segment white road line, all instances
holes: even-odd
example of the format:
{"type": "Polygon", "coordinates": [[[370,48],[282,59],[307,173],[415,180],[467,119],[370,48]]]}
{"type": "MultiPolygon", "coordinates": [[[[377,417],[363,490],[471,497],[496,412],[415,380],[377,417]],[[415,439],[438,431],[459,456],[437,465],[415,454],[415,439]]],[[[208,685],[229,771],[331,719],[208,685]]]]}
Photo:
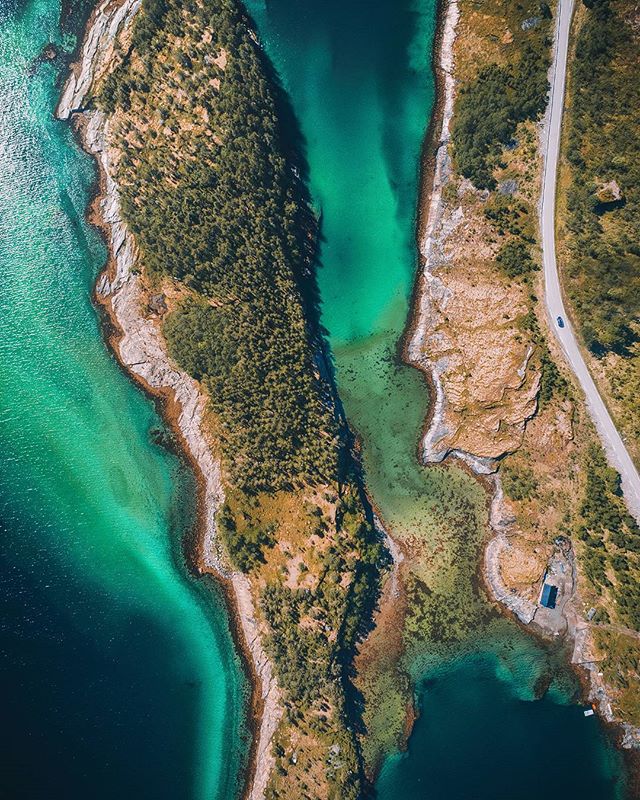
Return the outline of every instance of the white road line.
{"type": "Polygon", "coordinates": [[[583,357],[564,307],[555,253],[555,205],[557,174],[560,145],[570,27],[574,4],[574,0],[559,0],[551,84],[550,114],[547,126],[544,156],[544,173],[540,220],[542,236],[545,291],[545,301],[552,328],[586,396],[587,406],[601,438],[609,461],[621,475],[624,497],[631,513],[640,521],[640,476],[593,380],[583,357]],[[558,317],[563,317],[564,328],[558,326],[558,317]]]}

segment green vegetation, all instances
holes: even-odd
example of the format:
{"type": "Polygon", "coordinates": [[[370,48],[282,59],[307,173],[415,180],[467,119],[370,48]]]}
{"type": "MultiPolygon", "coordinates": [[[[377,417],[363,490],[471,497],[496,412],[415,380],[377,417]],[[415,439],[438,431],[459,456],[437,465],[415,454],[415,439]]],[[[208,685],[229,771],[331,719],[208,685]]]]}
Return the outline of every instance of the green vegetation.
{"type": "Polygon", "coordinates": [[[570,395],[570,386],[562,375],[551,355],[545,338],[541,330],[534,312],[530,310],[522,320],[522,328],[528,333],[532,342],[539,348],[540,356],[541,374],[540,389],[538,397],[539,404],[542,409],[550,402],[553,397],[566,398],[570,395]]]}
{"type": "Polygon", "coordinates": [[[624,357],[616,357],[607,369],[607,376],[610,382],[612,394],[619,410],[616,414],[616,421],[623,434],[632,457],[637,459],[640,448],[640,415],[638,411],[638,401],[640,397],[640,340],[632,346],[624,357]]]}
{"type": "Polygon", "coordinates": [[[219,421],[227,469],[234,484],[256,491],[335,479],[338,447],[329,387],[321,385],[314,359],[320,344],[304,299],[313,295],[310,266],[315,225],[285,151],[278,121],[274,92],[265,74],[261,51],[249,34],[245,17],[232,0],[205,3],[147,0],[135,24],[131,49],[103,85],[98,100],[108,112],[120,109],[119,137],[123,146],[118,175],[124,217],[136,237],[147,274],[157,279],[168,275],[200,296],[188,296],[164,326],[171,353],[182,366],[206,385],[219,421]],[[186,34],[196,45],[167,58],[186,34]]]}
{"type": "MultiPolygon", "coordinates": [[[[286,320],[285,306],[278,314],[278,300],[272,299],[266,284],[255,302],[231,302],[215,307],[196,299],[188,299],[168,319],[164,327],[171,354],[185,370],[204,383],[209,391],[211,406],[220,419],[227,466],[233,482],[251,491],[265,489],[274,490],[315,480],[332,480],[337,478],[337,449],[336,428],[329,407],[323,403],[318,381],[312,370],[311,354],[302,327],[297,337],[289,331],[280,339],[286,320]]],[[[301,314],[294,306],[292,316],[301,314]]]]}
{"type": "Polygon", "coordinates": [[[570,86],[570,123],[567,147],[571,181],[567,197],[568,210],[569,256],[566,267],[569,280],[569,291],[586,345],[598,356],[611,350],[624,356],[639,337],[640,297],[640,253],[638,220],[640,213],[640,36],[632,21],[638,10],[632,0],[592,0],[586,4],[589,9],[578,36],[570,86]]]}
{"type": "Polygon", "coordinates": [[[609,589],[614,600],[620,620],[629,627],[640,631],[640,528],[626,509],[620,487],[620,478],[617,472],[608,466],[604,454],[599,446],[593,445],[589,448],[585,470],[587,478],[584,499],[580,508],[581,523],[576,533],[585,546],[585,553],[581,560],[586,575],[599,593],[609,589]]]}
{"type": "Polygon", "coordinates": [[[540,268],[532,258],[529,249],[525,243],[520,240],[514,239],[508,239],[501,247],[496,256],[496,261],[507,277],[511,278],[526,277],[540,268]]]}
{"type": "Polygon", "coordinates": [[[341,692],[340,676],[344,668],[350,663],[362,622],[370,611],[367,607],[370,584],[376,580],[377,565],[383,562],[383,549],[379,542],[372,539],[369,528],[363,519],[357,498],[350,493],[339,502],[338,508],[341,519],[337,526],[337,537],[329,544],[320,575],[312,588],[293,588],[283,585],[268,584],[264,589],[262,599],[265,615],[274,633],[268,641],[268,649],[274,658],[280,683],[287,688],[290,698],[299,712],[304,712],[313,706],[320,693],[336,701],[336,692],[341,692]],[[354,575],[347,607],[341,582],[350,574],[354,575]],[[359,557],[356,564],[354,543],[358,544],[359,557]],[[341,630],[339,637],[331,634],[341,630]]]}
{"type": "Polygon", "coordinates": [[[248,575],[266,633],[265,646],[272,659],[286,710],[275,738],[276,767],[266,792],[269,800],[313,796],[352,800],[361,795],[363,772],[356,738],[360,709],[351,706],[350,681],[356,645],[370,623],[386,556],[360,494],[356,466],[341,429],[326,368],[318,322],[312,269],[315,244],[315,224],[279,125],[276,92],[246,17],[234,0],[144,0],[126,47],[123,43],[115,69],[103,81],[96,100],[111,117],[111,138],[119,156],[117,171],[124,219],[136,237],[144,280],[154,291],[165,291],[170,310],[162,325],[173,359],[208,390],[211,434],[220,442],[224,461],[226,503],[217,518],[219,535],[234,566],[248,575]]]}
{"type": "Polygon", "coordinates": [[[594,639],[602,655],[598,665],[599,670],[603,672],[608,685],[616,689],[616,711],[620,716],[622,720],[636,726],[640,725],[640,694],[638,690],[638,683],[640,679],[640,654],[636,640],[630,636],[607,629],[595,629],[594,634],[594,639]]]}
{"type": "Polygon", "coordinates": [[[458,172],[472,181],[477,188],[495,188],[493,171],[504,145],[508,145],[513,139],[519,122],[538,119],[544,109],[548,87],[547,72],[549,64],[548,49],[542,32],[548,30],[549,22],[545,19],[536,31],[532,31],[532,40],[525,44],[516,63],[491,64],[482,68],[475,79],[461,88],[457,101],[452,132],[455,159],[458,172]]]}
{"type": "Polygon", "coordinates": [[[262,524],[258,517],[256,521],[251,515],[243,513],[240,525],[227,500],[217,518],[218,531],[235,566],[240,570],[246,573],[251,572],[260,564],[266,563],[265,550],[274,546],[276,542],[274,535],[278,527],[272,523],[267,525],[262,524]]]}
{"type": "Polygon", "coordinates": [[[493,193],[484,206],[484,214],[487,219],[492,222],[496,230],[501,236],[510,233],[524,243],[533,244],[536,240],[536,231],[531,204],[512,196],[493,193]]]}
{"type": "Polygon", "coordinates": [[[529,466],[523,466],[517,469],[512,466],[509,462],[505,462],[500,469],[500,477],[505,494],[512,499],[517,501],[528,500],[537,495],[538,484],[533,471],[529,466]]]}

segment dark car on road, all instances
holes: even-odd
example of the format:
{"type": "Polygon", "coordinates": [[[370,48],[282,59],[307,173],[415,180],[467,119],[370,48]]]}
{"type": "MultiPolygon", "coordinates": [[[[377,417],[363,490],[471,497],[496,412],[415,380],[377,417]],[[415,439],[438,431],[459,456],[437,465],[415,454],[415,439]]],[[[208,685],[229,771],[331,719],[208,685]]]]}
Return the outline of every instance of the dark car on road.
{"type": "Polygon", "coordinates": [[[564,328],[565,326],[565,324],[563,318],[560,316],[558,316],[557,319],[557,323],[559,328],[564,328]]]}

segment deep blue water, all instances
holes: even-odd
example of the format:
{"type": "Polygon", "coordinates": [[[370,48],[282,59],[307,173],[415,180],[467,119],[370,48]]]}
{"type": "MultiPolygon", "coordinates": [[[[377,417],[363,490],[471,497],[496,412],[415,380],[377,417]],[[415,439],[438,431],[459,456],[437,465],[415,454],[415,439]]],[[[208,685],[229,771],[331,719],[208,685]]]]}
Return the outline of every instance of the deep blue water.
{"type": "Polygon", "coordinates": [[[489,654],[469,656],[431,670],[418,685],[421,712],[411,736],[408,751],[387,759],[377,784],[379,800],[392,800],[401,796],[405,800],[536,800],[547,795],[596,800],[608,800],[618,796],[621,763],[618,755],[604,741],[597,717],[584,718],[583,707],[562,702],[562,697],[547,697],[543,699],[522,698],[515,692],[512,680],[499,677],[499,662],[489,654]]]}

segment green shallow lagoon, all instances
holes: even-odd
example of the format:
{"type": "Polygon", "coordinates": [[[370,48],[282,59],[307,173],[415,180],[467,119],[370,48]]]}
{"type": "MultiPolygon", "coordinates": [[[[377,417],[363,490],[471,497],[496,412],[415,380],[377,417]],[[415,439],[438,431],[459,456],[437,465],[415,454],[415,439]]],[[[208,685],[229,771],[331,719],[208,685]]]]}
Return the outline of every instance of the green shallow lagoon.
{"type": "MultiPolygon", "coordinates": [[[[432,562],[415,576],[429,585],[410,589],[419,598],[409,622],[404,668],[415,681],[417,705],[421,712],[406,753],[386,758],[376,789],[383,800],[502,798],[525,800],[533,796],[527,787],[543,788],[539,776],[547,774],[562,787],[579,786],[579,797],[590,800],[610,800],[620,794],[622,765],[596,718],[586,719],[571,702],[578,688],[560,653],[547,650],[490,608],[478,586],[477,569],[486,522],[486,499],[478,483],[459,469],[422,468],[417,459],[418,440],[428,406],[428,392],[422,374],[399,363],[398,344],[405,326],[417,263],[415,228],[420,151],[433,102],[431,58],[435,19],[434,0],[247,0],[263,44],[281,78],[301,130],[314,205],[321,216],[320,290],[322,322],[327,330],[334,357],[337,385],[350,423],[360,436],[367,486],[372,499],[395,536],[406,542],[425,542],[432,562]]],[[[379,730],[392,723],[387,711],[401,704],[387,694],[397,690],[392,679],[380,700],[379,730]]]]}
{"type": "Polygon", "coordinates": [[[94,174],[93,161],[80,153],[66,124],[54,120],[57,68],[36,58],[48,40],[60,43],[59,4],[54,0],[0,1],[0,448],[1,597],[3,606],[0,653],[3,693],[3,768],[0,774],[1,798],[137,798],[205,800],[234,798],[246,750],[244,722],[247,687],[229,629],[229,620],[220,591],[190,578],[182,555],[182,538],[192,527],[196,490],[189,472],[175,455],[154,441],[169,438],[151,402],[123,375],[103,343],[98,317],[90,301],[94,280],[105,259],[104,247],[83,219],[94,174]]]}

